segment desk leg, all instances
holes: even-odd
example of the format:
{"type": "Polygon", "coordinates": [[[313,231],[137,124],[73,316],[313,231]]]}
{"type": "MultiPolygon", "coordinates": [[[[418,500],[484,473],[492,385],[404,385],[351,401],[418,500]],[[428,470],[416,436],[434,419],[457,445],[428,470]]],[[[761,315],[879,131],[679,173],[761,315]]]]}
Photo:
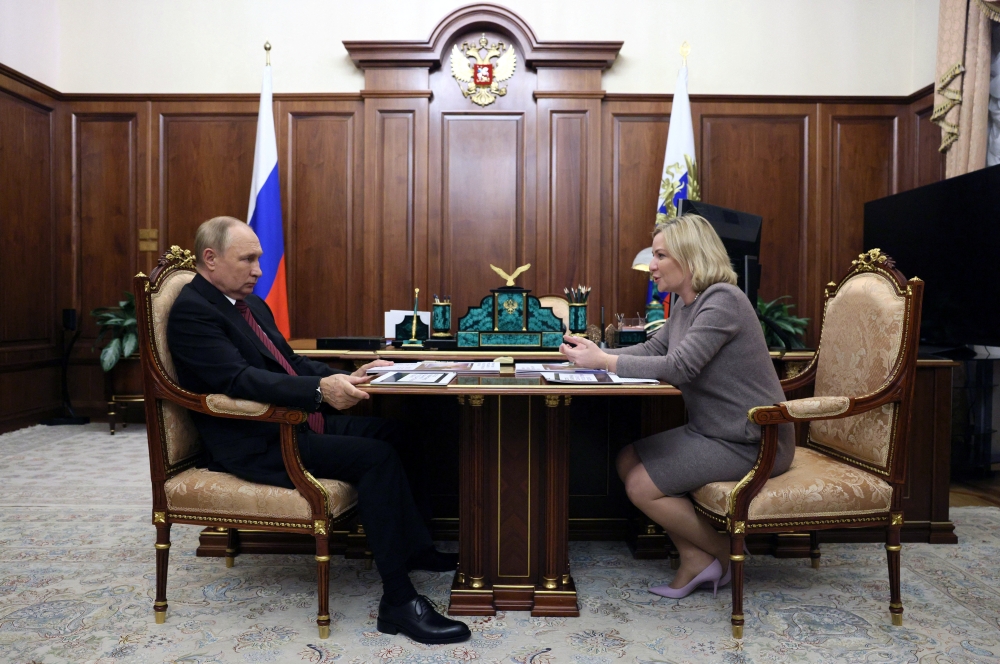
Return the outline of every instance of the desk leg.
{"type": "Polygon", "coordinates": [[[494,615],[492,584],[488,586],[485,577],[485,549],[487,542],[487,534],[485,529],[486,505],[488,501],[485,454],[488,443],[486,432],[486,414],[483,406],[485,399],[482,395],[458,396],[461,407],[459,506],[459,566],[454,579],[448,613],[454,615],[494,615]]]}
{"type": "Polygon", "coordinates": [[[556,396],[489,396],[471,395],[459,400],[462,404],[460,455],[460,510],[459,521],[460,565],[453,584],[449,612],[453,615],[494,615],[499,610],[531,611],[533,616],[579,616],[577,599],[568,564],[568,401],[556,396]]]}
{"type": "Polygon", "coordinates": [[[546,442],[544,458],[544,503],[543,507],[544,539],[544,554],[541,584],[542,589],[535,589],[532,616],[579,616],[575,586],[570,575],[568,553],[568,505],[569,501],[568,474],[569,460],[568,449],[569,407],[572,397],[545,396],[546,442]]]}

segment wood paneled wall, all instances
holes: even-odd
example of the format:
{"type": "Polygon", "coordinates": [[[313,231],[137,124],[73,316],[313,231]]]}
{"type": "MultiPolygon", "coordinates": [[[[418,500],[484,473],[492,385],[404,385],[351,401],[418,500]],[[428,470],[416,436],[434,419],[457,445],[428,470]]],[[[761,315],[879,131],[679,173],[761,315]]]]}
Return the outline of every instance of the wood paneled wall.
{"type": "Polygon", "coordinates": [[[67,136],[59,104],[51,91],[22,76],[0,76],[0,416],[0,431],[16,427],[51,413],[60,403],[58,356],[59,330],[54,321],[60,252],[70,246],[64,234],[69,229],[60,223],[61,205],[60,188],[67,181],[62,171],[65,163],[59,148],[67,136]]]}
{"type": "MultiPolygon", "coordinates": [[[[488,268],[533,264],[521,282],[540,296],[579,282],[592,284],[590,322],[598,322],[601,308],[630,314],[643,306],[645,275],[630,269],[633,256],[649,243],[671,110],[670,96],[603,94],[598,72],[524,68],[509,95],[483,110],[468,103],[446,70],[367,70],[365,91],[355,94],[274,96],[293,337],[380,334],[383,310],[410,306],[413,287],[454,298],[456,319],[500,281],[488,268]]],[[[87,311],[117,301],[137,270],[150,271],[158,254],[173,244],[190,247],[197,224],[214,215],[246,216],[255,140],[257,99],[255,95],[151,96],[61,95],[6,68],[0,73],[0,306],[0,424],[52,411],[58,404],[59,310],[75,306],[84,326],[73,372],[74,400],[100,409],[105,389],[92,346],[95,329],[87,311]],[[140,236],[155,236],[156,251],[140,251],[140,236]]],[[[763,215],[763,298],[789,294],[803,315],[819,320],[822,286],[839,275],[862,248],[863,202],[943,178],[938,129],[929,122],[932,100],[929,88],[905,99],[692,97],[692,107],[703,201],[763,215]]]]}

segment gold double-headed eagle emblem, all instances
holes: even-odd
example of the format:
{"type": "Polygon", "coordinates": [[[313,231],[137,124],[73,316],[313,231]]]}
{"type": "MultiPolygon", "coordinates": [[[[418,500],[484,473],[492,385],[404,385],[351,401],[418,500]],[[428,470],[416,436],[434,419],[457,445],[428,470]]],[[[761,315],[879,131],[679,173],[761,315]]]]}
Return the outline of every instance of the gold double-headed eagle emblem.
{"type": "Polygon", "coordinates": [[[494,102],[497,96],[505,96],[507,87],[501,88],[498,83],[508,80],[513,76],[516,66],[516,57],[513,45],[506,45],[502,42],[490,45],[484,33],[477,44],[463,43],[461,49],[455,43],[451,55],[451,64],[452,74],[458,83],[463,95],[474,103],[484,107],[494,102]],[[489,62],[493,58],[497,58],[496,64],[489,62]],[[475,57],[475,62],[470,62],[469,58],[475,57]]]}

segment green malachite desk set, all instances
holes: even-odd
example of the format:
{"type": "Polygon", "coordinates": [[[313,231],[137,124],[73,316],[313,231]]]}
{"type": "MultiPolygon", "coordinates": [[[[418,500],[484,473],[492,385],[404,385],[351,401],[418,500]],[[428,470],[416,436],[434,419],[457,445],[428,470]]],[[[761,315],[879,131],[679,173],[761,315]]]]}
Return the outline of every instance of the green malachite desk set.
{"type": "Polygon", "coordinates": [[[513,279],[531,267],[527,264],[519,267],[511,276],[491,264],[491,268],[506,280],[506,285],[497,289],[491,289],[491,295],[483,298],[478,306],[469,308],[468,313],[458,321],[457,346],[461,349],[489,348],[498,350],[513,348],[526,349],[557,348],[562,342],[564,327],[562,321],[553,312],[551,308],[542,306],[538,298],[529,295],[530,290],[516,286],[513,279]]]}

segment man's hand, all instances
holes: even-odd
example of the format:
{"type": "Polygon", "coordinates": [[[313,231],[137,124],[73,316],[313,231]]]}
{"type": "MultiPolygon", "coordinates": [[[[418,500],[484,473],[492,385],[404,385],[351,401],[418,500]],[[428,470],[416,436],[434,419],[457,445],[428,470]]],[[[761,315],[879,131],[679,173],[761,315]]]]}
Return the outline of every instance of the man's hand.
{"type": "Polygon", "coordinates": [[[337,410],[344,410],[353,406],[362,400],[371,398],[369,394],[360,390],[355,386],[367,383],[371,377],[340,374],[335,374],[321,379],[320,386],[324,401],[337,410]]]}
{"type": "Polygon", "coordinates": [[[391,361],[383,360],[375,360],[375,361],[365,364],[360,367],[350,375],[357,377],[365,377],[368,369],[375,367],[391,366],[395,363],[391,361]]]}
{"type": "MultiPolygon", "coordinates": [[[[609,362],[614,357],[603,352],[596,344],[585,338],[565,335],[563,344],[559,348],[559,352],[564,355],[579,368],[598,369],[604,370],[609,368],[609,362]]],[[[613,372],[613,367],[610,368],[613,372]]]]}

